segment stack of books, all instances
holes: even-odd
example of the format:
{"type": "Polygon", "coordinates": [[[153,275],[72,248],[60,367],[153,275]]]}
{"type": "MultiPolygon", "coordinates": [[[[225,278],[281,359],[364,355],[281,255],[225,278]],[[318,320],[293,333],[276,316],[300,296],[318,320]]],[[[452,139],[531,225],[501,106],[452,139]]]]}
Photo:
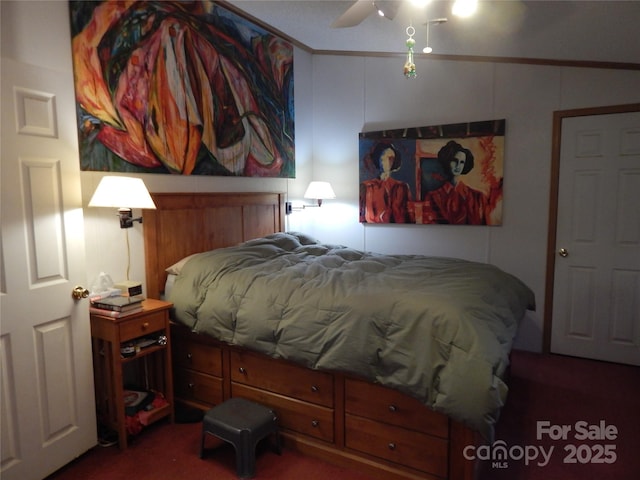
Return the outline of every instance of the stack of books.
{"type": "Polygon", "coordinates": [[[90,312],[96,314],[118,318],[136,313],[142,311],[142,301],[146,298],[142,295],[132,296],[126,296],[118,295],[116,296],[99,297],[91,299],[90,312]]]}

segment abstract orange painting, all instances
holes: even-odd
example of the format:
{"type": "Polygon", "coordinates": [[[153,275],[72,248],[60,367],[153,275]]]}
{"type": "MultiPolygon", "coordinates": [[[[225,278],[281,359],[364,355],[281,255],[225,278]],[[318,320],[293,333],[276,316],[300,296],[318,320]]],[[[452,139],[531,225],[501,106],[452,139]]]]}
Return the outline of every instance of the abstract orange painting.
{"type": "Polygon", "coordinates": [[[172,174],[277,177],[295,177],[293,82],[293,50],[291,44],[213,2],[195,1],[70,1],[72,47],[81,165],[82,170],[172,174]]]}

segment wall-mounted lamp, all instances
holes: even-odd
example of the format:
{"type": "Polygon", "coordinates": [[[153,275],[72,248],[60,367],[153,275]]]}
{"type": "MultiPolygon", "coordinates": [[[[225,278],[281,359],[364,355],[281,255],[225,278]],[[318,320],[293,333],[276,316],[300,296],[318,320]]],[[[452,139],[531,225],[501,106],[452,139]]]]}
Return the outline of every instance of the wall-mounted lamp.
{"type": "MultiPolygon", "coordinates": [[[[139,178],[119,176],[103,176],[88,205],[90,207],[105,207],[118,208],[121,229],[127,229],[132,227],[135,221],[142,223],[142,217],[133,218],[132,208],[151,209],[157,209],[143,181],[139,178]]],[[[118,284],[118,288],[127,288],[130,294],[137,294],[142,292],[141,282],[129,282],[129,275],[131,259],[128,230],[125,230],[126,245],[127,251],[126,280],[118,284]]]]}
{"type": "Polygon", "coordinates": [[[329,182],[319,181],[311,181],[304,194],[304,199],[312,199],[316,200],[317,204],[304,204],[300,206],[293,207],[290,201],[286,203],[286,213],[289,214],[293,210],[301,210],[306,208],[319,207],[321,206],[324,199],[334,199],[336,196],[329,182]]]}
{"type": "MultiPolygon", "coordinates": [[[[317,200],[317,205],[319,208],[321,206],[324,199],[332,199],[337,198],[329,182],[319,181],[311,181],[305,193],[303,198],[309,199],[313,199],[317,200]]],[[[310,207],[315,207],[316,205],[306,205],[310,207]]]]}
{"type": "Polygon", "coordinates": [[[90,207],[106,207],[119,208],[120,228],[131,228],[136,220],[142,224],[142,217],[137,218],[133,218],[132,212],[132,208],[151,209],[155,209],[156,207],[143,181],[139,178],[115,176],[104,176],[101,180],[88,205],[90,207]]]}

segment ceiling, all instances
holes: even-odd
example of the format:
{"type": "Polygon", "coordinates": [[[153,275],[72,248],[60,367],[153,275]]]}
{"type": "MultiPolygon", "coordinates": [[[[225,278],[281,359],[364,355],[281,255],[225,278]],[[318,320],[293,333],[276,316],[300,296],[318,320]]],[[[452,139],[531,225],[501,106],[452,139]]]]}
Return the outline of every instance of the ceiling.
{"type": "Polygon", "coordinates": [[[404,1],[393,21],[379,17],[373,12],[358,26],[346,28],[332,28],[331,24],[355,2],[331,0],[229,0],[228,2],[250,16],[269,25],[296,43],[313,51],[328,51],[394,53],[406,52],[407,26],[415,27],[416,53],[420,53],[426,44],[426,21],[436,18],[447,17],[449,22],[430,26],[429,42],[434,54],[559,60],[563,61],[631,63],[640,68],[640,0],[613,1],[523,0],[479,0],[478,10],[473,17],[464,19],[450,15],[451,0],[434,0],[422,10],[404,1]]]}

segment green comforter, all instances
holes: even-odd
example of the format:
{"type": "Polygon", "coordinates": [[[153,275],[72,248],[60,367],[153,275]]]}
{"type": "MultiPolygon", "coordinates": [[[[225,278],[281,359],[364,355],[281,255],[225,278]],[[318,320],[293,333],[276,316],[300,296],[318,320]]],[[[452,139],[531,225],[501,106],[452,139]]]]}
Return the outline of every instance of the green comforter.
{"type": "Polygon", "coordinates": [[[534,309],[534,294],[520,280],[491,265],[449,258],[408,255],[386,255],[364,252],[341,246],[319,244],[305,235],[280,233],[232,247],[197,254],[187,261],[176,280],[169,297],[174,304],[174,318],[197,332],[312,368],[347,372],[407,393],[430,407],[470,426],[490,440],[508,389],[503,380],[514,335],[526,309],[534,309]]]}

